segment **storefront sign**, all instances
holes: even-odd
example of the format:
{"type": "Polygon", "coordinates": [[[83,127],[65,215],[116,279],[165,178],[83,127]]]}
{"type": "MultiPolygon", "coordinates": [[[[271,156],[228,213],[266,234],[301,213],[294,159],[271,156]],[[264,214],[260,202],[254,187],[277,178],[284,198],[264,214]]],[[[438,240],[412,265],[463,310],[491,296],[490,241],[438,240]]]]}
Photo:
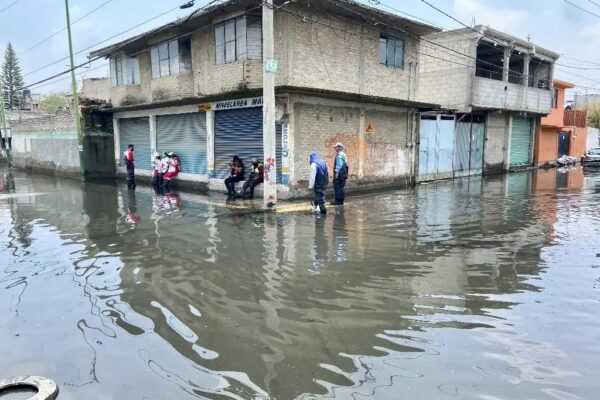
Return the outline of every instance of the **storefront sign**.
{"type": "Polygon", "coordinates": [[[288,123],[283,123],[282,128],[281,138],[282,152],[282,175],[281,180],[282,184],[287,185],[289,182],[289,167],[290,161],[289,138],[289,127],[288,123]]]}
{"type": "Polygon", "coordinates": [[[203,103],[198,105],[198,111],[201,112],[207,112],[211,111],[212,108],[210,103],[203,103]]]}
{"type": "Polygon", "coordinates": [[[221,101],[213,103],[215,111],[223,110],[244,108],[257,107],[261,107],[263,103],[262,95],[261,97],[257,97],[241,99],[229,100],[221,101]]]}

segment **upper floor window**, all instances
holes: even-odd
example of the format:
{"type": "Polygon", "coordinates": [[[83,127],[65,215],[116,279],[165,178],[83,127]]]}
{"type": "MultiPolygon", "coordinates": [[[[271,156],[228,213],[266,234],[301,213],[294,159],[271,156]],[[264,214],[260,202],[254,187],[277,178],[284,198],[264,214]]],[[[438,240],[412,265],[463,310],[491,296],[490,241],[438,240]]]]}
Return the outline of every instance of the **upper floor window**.
{"type": "Polygon", "coordinates": [[[215,25],[215,44],[216,56],[215,61],[217,65],[229,63],[242,60],[262,58],[262,30],[260,18],[251,16],[242,16],[237,18],[231,19],[215,25]]]}
{"type": "Polygon", "coordinates": [[[552,108],[554,109],[558,108],[558,89],[554,89],[552,100],[552,108]]]}
{"type": "Polygon", "coordinates": [[[380,35],[379,44],[379,63],[387,67],[404,68],[404,43],[401,39],[385,35],[380,35]]]}
{"type": "Polygon", "coordinates": [[[135,85],[140,83],[139,65],[137,57],[132,57],[121,55],[123,56],[116,56],[111,58],[110,63],[110,68],[111,82],[112,86],[135,85]]]}
{"type": "Polygon", "coordinates": [[[191,41],[189,37],[186,37],[162,43],[151,48],[152,78],[157,78],[172,75],[186,74],[191,73],[191,41]]]}

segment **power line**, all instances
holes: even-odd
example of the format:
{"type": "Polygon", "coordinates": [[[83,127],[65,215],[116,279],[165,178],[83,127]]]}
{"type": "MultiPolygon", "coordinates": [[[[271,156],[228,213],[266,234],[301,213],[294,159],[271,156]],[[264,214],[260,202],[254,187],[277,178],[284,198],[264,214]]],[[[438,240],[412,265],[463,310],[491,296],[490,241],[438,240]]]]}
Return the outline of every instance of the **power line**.
{"type": "MultiPolygon", "coordinates": [[[[74,55],[80,54],[98,45],[106,42],[115,38],[116,37],[135,29],[143,25],[161,17],[179,8],[179,6],[177,6],[151,18],[140,23],[103,40],[93,44],[89,46],[74,53],[74,55]]],[[[36,69],[25,74],[22,76],[24,77],[28,76],[34,73],[47,68],[65,60],[69,59],[69,56],[66,56],[36,69]]]]}
{"type": "MultiPolygon", "coordinates": [[[[85,62],[56,74],[47,78],[41,80],[29,85],[25,85],[18,90],[20,90],[46,82],[68,73],[72,71],[82,67],[90,63],[102,58],[103,57],[95,57],[85,62]]],[[[197,31],[215,26],[218,23],[211,23],[211,24],[198,28],[193,31],[179,36],[179,37],[169,39],[174,40],[183,37],[188,36],[189,34],[197,31]]],[[[246,15],[256,9],[260,8],[263,4],[259,2],[259,5],[248,10],[242,15],[246,15]]],[[[219,0],[214,0],[201,8],[205,8],[209,6],[219,0]]],[[[121,45],[115,49],[117,50],[120,49],[121,45]]],[[[89,49],[89,47],[82,50],[79,52],[89,49]]],[[[159,30],[164,27],[161,27],[156,29],[159,30]]],[[[110,38],[103,41],[110,40],[110,38]]],[[[118,36],[118,34],[114,36],[118,36]]]]}
{"type": "MultiPolygon", "coordinates": [[[[67,77],[61,79],[43,84],[33,85],[27,86],[27,89],[31,89],[32,87],[36,87],[36,90],[37,89],[65,81],[71,79],[71,77],[67,77]]],[[[78,72],[77,75],[79,76],[92,71],[97,70],[101,68],[109,66],[109,63],[105,63],[100,65],[93,68],[83,70],[78,72]]]]}
{"type": "Polygon", "coordinates": [[[597,14],[586,9],[574,3],[569,0],[562,0],[566,3],[584,12],[597,17],[600,18],[600,14],[597,14]]]}
{"type": "Polygon", "coordinates": [[[594,5],[598,7],[600,7],[600,4],[593,0],[589,0],[587,1],[594,5]]]}
{"type": "MultiPolygon", "coordinates": [[[[67,26],[50,35],[44,39],[38,42],[32,46],[28,48],[19,54],[20,57],[24,55],[33,49],[37,47],[59,34],[67,30],[67,26]]],[[[112,1],[113,0],[106,0],[106,1],[87,13],[81,17],[72,22],[71,25],[73,25],[78,22],[82,20],[112,1]]]]}
{"type": "MultiPolygon", "coordinates": [[[[370,23],[374,26],[382,25],[394,30],[398,31],[415,38],[418,40],[426,42],[438,47],[459,55],[490,66],[499,70],[506,71],[510,75],[521,78],[526,77],[530,78],[533,76],[523,74],[516,71],[510,70],[510,68],[505,68],[484,60],[478,59],[470,55],[432,41],[423,37],[417,35],[402,28],[390,25],[385,22],[372,18],[370,19],[375,23],[370,23]]],[[[365,18],[360,12],[344,7],[335,1],[333,0],[325,0],[334,5],[340,8],[358,15],[364,20],[365,18]]],[[[380,4],[384,5],[381,1],[380,4]]]]}
{"type": "Polygon", "coordinates": [[[1,9],[0,8],[0,13],[3,13],[4,12],[13,6],[21,0],[15,0],[14,2],[5,7],[1,9]]]}
{"type": "Polygon", "coordinates": [[[582,70],[600,70],[600,66],[598,67],[585,67],[575,66],[557,63],[554,64],[560,66],[567,68],[582,70]]]}

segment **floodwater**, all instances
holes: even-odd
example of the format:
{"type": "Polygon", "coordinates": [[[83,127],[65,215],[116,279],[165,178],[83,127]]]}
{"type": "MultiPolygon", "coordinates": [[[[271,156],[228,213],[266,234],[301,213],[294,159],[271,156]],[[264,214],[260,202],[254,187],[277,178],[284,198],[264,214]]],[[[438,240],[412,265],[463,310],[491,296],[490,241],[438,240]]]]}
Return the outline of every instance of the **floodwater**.
{"type": "Polygon", "coordinates": [[[157,197],[145,187],[129,193],[124,185],[92,184],[19,173],[0,179],[0,378],[18,375],[41,375],[55,380],[60,388],[59,399],[325,399],[594,399],[600,391],[600,206],[600,172],[577,169],[565,174],[552,170],[490,178],[472,178],[373,195],[349,198],[344,211],[332,209],[326,217],[302,212],[266,214],[223,208],[220,197],[185,194],[157,197]]]}

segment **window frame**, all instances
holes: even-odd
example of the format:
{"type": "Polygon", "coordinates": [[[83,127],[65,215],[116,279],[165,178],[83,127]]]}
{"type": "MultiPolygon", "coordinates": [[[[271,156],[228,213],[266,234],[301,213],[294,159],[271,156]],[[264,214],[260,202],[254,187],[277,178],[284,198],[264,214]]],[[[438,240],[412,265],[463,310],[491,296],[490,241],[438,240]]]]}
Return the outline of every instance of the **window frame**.
{"type": "Polygon", "coordinates": [[[110,64],[111,84],[113,87],[139,85],[140,83],[139,61],[136,55],[132,56],[122,54],[110,58],[110,64]]]}
{"type": "Polygon", "coordinates": [[[405,60],[405,41],[401,38],[385,34],[379,34],[379,56],[378,61],[379,65],[391,68],[400,69],[404,70],[405,60]],[[398,48],[401,52],[401,57],[400,64],[399,66],[397,62],[398,54],[398,48]],[[385,54],[385,61],[383,59],[383,54],[385,54]],[[393,58],[392,62],[390,62],[390,58],[393,58]],[[390,56],[390,51],[392,51],[392,55],[390,56]],[[383,49],[385,49],[385,53],[384,53],[383,49]]]}
{"type": "Polygon", "coordinates": [[[168,76],[179,75],[191,73],[191,65],[187,68],[182,68],[181,64],[184,58],[181,53],[183,48],[189,51],[189,60],[191,63],[191,38],[187,35],[186,37],[173,39],[156,44],[151,47],[150,51],[151,73],[152,79],[159,79],[168,76]],[[182,41],[190,41],[189,45],[183,45],[182,41]]]}
{"type": "Polygon", "coordinates": [[[221,22],[215,25],[214,33],[215,59],[214,58],[215,65],[223,65],[246,60],[255,59],[249,55],[248,39],[250,35],[248,29],[252,22],[246,15],[241,15],[221,22]]]}

